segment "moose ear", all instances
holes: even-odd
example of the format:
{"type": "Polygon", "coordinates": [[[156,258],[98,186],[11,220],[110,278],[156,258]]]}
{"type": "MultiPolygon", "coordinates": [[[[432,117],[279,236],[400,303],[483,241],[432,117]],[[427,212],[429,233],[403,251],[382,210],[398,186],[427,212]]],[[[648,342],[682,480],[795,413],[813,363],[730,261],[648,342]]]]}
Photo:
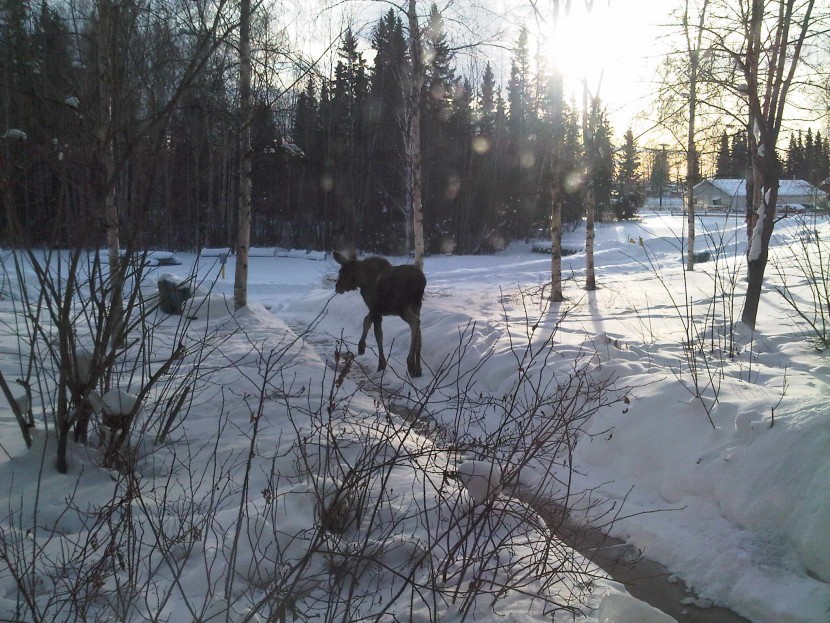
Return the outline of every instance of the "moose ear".
{"type": "Polygon", "coordinates": [[[352,260],[348,257],[335,250],[333,254],[334,259],[341,265],[346,265],[352,260]]]}

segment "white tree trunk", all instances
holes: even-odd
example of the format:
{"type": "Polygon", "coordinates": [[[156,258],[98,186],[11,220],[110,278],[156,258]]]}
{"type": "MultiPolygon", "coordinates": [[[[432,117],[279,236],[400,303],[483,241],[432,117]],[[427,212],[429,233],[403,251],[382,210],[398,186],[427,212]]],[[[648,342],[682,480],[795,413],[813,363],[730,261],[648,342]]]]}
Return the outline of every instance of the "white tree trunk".
{"type": "Polygon", "coordinates": [[[240,0],[240,62],[239,79],[240,101],[240,155],[238,232],[236,250],[236,264],[234,284],[234,309],[238,310],[247,305],[247,288],[251,221],[251,197],[252,191],[251,168],[251,63],[250,31],[251,11],[251,0],[240,0]]]}
{"type": "Polygon", "coordinates": [[[408,166],[411,172],[410,181],[410,189],[415,260],[415,265],[423,271],[424,259],[424,244],[421,165],[421,131],[420,127],[421,109],[421,92],[424,80],[421,55],[420,34],[416,10],[416,0],[409,0],[407,13],[410,38],[409,44],[412,67],[412,73],[409,96],[410,102],[410,115],[408,127],[408,166]]]}
{"type": "Polygon", "coordinates": [[[585,245],[586,265],[586,290],[591,291],[596,289],[594,261],[595,217],[595,205],[593,189],[591,160],[596,122],[592,117],[589,123],[588,110],[588,96],[587,79],[583,79],[583,141],[586,154],[585,180],[586,186],[585,200],[586,206],[586,241],[585,245]]]}
{"type": "Polygon", "coordinates": [[[697,168],[697,152],[695,144],[697,95],[697,88],[700,57],[708,0],[704,0],[700,10],[699,20],[697,30],[696,43],[693,47],[689,29],[689,0],[687,0],[684,18],[684,28],[690,64],[689,89],[689,120],[687,142],[687,169],[686,173],[687,197],[687,226],[688,230],[687,257],[686,270],[694,270],[696,229],[695,223],[694,184],[696,180],[697,168]]]}
{"type": "Polygon", "coordinates": [[[97,60],[99,107],[96,123],[96,141],[101,167],[101,200],[110,274],[108,295],[110,307],[108,316],[110,335],[113,344],[120,345],[124,340],[124,314],[122,297],[123,281],[122,260],[120,250],[119,213],[116,197],[115,164],[112,100],[114,87],[111,52],[113,43],[114,11],[111,0],[99,0],[98,7],[97,60]]]}
{"type": "MultiPolygon", "coordinates": [[[[554,302],[560,302],[564,300],[561,275],[561,203],[559,195],[558,181],[555,177],[551,189],[551,289],[550,300],[554,302]]],[[[554,177],[559,173],[554,169],[554,177]]]]}

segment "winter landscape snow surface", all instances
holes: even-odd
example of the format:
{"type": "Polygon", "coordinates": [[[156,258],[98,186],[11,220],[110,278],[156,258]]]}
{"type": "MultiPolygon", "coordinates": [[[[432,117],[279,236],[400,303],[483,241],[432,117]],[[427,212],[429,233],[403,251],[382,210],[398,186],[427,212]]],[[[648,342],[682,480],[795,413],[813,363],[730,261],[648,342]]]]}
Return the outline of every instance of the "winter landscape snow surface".
{"type": "MultiPolygon", "coordinates": [[[[83,583],[89,618],[116,611],[126,620],[286,620],[290,618],[409,620],[550,620],[551,611],[562,605],[555,619],[592,622],[663,621],[672,619],[627,595],[626,590],[551,537],[516,495],[518,489],[545,494],[570,506],[572,524],[595,523],[658,562],[695,590],[689,602],[726,606],[752,622],[830,622],[830,363],[774,286],[786,283],[803,307],[810,304],[808,279],[790,261],[805,248],[803,222],[779,222],[756,332],[740,323],[745,225],[738,218],[710,217],[701,221],[696,244],[713,252],[713,260],[683,271],[683,218],[663,214],[597,229],[597,292],[584,292],[584,254],[563,258],[566,303],[547,303],[550,258],[520,243],[492,256],[434,256],[424,262],[428,283],[422,314],[424,377],[406,377],[409,327],[396,317],[383,322],[389,370],[379,374],[373,336],[364,355],[353,358],[365,310],[358,292],[334,295],[335,261],[319,254],[250,257],[248,308],[232,313],[233,256],[222,274],[215,258],[176,253],[182,265],[149,270],[141,288],[151,296],[161,271],[192,277],[199,287],[182,316],[158,314],[147,365],[181,342],[209,341],[178,374],[194,370],[187,405],[164,440],[156,440],[159,424],[149,398],[131,440],[134,478],[102,467],[98,445],[70,445],[70,472],[62,476],[53,469],[54,440],[42,409],[28,452],[6,401],[0,407],[0,620],[65,619],[83,583]],[[110,549],[93,537],[114,517],[126,527],[110,549]],[[547,427],[559,412],[571,413],[574,430],[547,427]],[[372,476],[360,481],[354,466],[371,466],[372,476]],[[346,587],[348,596],[327,601],[324,595],[346,587]],[[564,558],[574,573],[556,567],[564,558]],[[464,566],[478,555],[486,563],[464,566]]],[[[22,376],[14,299],[21,294],[5,251],[0,368],[8,380],[22,376]]],[[[821,219],[808,225],[822,241],[830,240],[830,223],[821,219]]],[[[565,247],[581,249],[584,230],[565,234],[565,247]]],[[[122,390],[138,394],[124,374],[122,390]]]]}

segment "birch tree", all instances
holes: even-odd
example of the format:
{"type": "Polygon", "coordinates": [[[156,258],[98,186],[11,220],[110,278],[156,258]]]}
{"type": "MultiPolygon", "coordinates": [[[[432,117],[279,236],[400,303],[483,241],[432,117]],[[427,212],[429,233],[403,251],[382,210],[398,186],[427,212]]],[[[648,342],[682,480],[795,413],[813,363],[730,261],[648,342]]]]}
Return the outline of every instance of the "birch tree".
{"type": "Polygon", "coordinates": [[[251,0],[240,0],[240,15],[239,48],[240,60],[239,73],[240,129],[239,146],[240,152],[238,233],[236,249],[236,263],[234,285],[234,309],[238,310],[247,305],[247,289],[251,220],[251,200],[252,190],[251,167],[252,160],[251,145],[251,43],[250,39],[251,23],[251,0]]]}
{"type": "MultiPolygon", "coordinates": [[[[564,116],[558,113],[564,108],[563,99],[563,77],[560,70],[554,66],[552,97],[551,106],[554,119],[554,137],[553,150],[550,156],[552,171],[551,204],[551,301],[564,301],[561,282],[561,242],[562,184],[564,163],[561,152],[564,141],[564,116]],[[557,132],[558,117],[563,120],[557,132]]],[[[586,170],[586,212],[587,216],[586,237],[586,290],[596,289],[593,254],[594,230],[594,219],[595,213],[591,195],[590,176],[586,170]]],[[[552,37],[555,37],[563,11],[566,18],[571,8],[572,0],[551,0],[553,9],[553,20],[552,37]]],[[[587,77],[583,77],[583,139],[586,154],[590,137],[588,125],[588,110],[587,77]]],[[[586,11],[592,13],[594,0],[584,0],[586,11]]]]}
{"type": "Polygon", "coordinates": [[[117,62],[114,56],[114,32],[117,8],[111,0],[99,0],[96,28],[96,41],[97,45],[96,66],[98,93],[98,109],[95,121],[95,145],[100,169],[99,173],[98,196],[108,252],[109,275],[110,324],[113,344],[119,344],[124,340],[123,330],[124,324],[122,299],[123,281],[120,246],[118,205],[116,201],[116,183],[113,112],[115,80],[113,64],[117,62]]]}
{"type": "Polygon", "coordinates": [[[747,256],[747,291],[741,320],[751,328],[755,327],[771,237],[774,229],[781,165],[776,149],[788,98],[796,77],[804,46],[815,23],[814,0],[742,0],[721,3],[725,17],[712,26],[717,43],[730,59],[733,79],[731,86],[737,94],[745,97],[748,109],[751,150],[751,171],[753,191],[747,188],[747,195],[753,197],[752,205],[747,214],[747,229],[749,237],[747,256]]]}
{"type": "Polygon", "coordinates": [[[551,234],[551,289],[550,300],[554,302],[564,302],[561,273],[562,257],[561,239],[562,227],[562,204],[563,182],[565,165],[564,158],[565,129],[563,89],[563,78],[560,70],[554,68],[551,84],[551,95],[550,110],[553,140],[550,157],[551,177],[551,186],[550,190],[551,202],[550,228],[551,234]]]}
{"type": "Polygon", "coordinates": [[[423,271],[424,261],[424,240],[422,194],[421,153],[421,92],[424,82],[424,72],[416,0],[408,0],[407,15],[409,30],[409,46],[411,69],[411,77],[409,87],[408,117],[406,127],[406,133],[408,200],[412,225],[415,265],[423,271]]]}
{"type": "Polygon", "coordinates": [[[591,167],[592,155],[594,151],[594,133],[597,124],[593,113],[594,107],[589,117],[588,103],[589,97],[588,91],[587,78],[583,76],[583,88],[582,103],[583,107],[582,116],[583,141],[585,158],[585,193],[586,235],[585,250],[586,262],[586,275],[585,290],[590,291],[596,290],[596,284],[594,258],[595,223],[595,199],[591,167]]]}
{"type": "Polygon", "coordinates": [[[699,14],[699,20],[695,37],[690,33],[689,20],[689,0],[686,0],[683,22],[683,27],[689,61],[689,89],[688,93],[689,107],[689,114],[686,155],[687,165],[686,175],[687,221],[688,234],[687,239],[687,254],[686,271],[694,270],[695,246],[695,218],[694,187],[696,179],[697,165],[697,151],[695,143],[695,130],[697,110],[698,80],[698,75],[708,0],[704,0],[699,14]]]}
{"type": "MultiPolygon", "coordinates": [[[[550,228],[551,236],[551,289],[550,300],[554,302],[564,301],[561,276],[562,254],[561,236],[562,230],[562,211],[564,168],[565,121],[564,116],[564,78],[560,68],[554,63],[551,81],[550,100],[550,110],[553,140],[550,156],[551,176],[552,181],[550,190],[551,202],[550,228]]],[[[570,0],[553,0],[553,22],[551,36],[555,37],[560,23],[560,10],[564,8],[566,16],[570,9],[570,0]]]]}

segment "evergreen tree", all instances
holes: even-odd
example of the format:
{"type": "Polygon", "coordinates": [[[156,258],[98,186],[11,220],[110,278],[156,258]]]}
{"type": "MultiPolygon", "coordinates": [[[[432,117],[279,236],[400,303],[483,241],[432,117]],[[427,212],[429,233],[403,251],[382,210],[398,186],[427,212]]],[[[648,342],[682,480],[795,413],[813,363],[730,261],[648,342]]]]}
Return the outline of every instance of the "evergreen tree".
{"type": "Polygon", "coordinates": [[[664,148],[652,151],[652,162],[650,180],[650,192],[652,196],[657,196],[664,197],[668,191],[669,181],[669,165],[667,152],[664,148]]]}
{"type": "Polygon", "coordinates": [[[532,107],[530,70],[528,56],[528,36],[527,29],[523,27],[520,32],[513,55],[507,89],[508,109],[508,142],[506,146],[509,168],[507,183],[509,195],[506,199],[509,214],[507,234],[513,239],[529,235],[536,211],[537,201],[537,187],[534,183],[533,176],[538,174],[536,167],[541,165],[531,141],[532,131],[531,127],[532,107]]]}
{"type": "Polygon", "coordinates": [[[366,118],[368,171],[367,190],[367,217],[373,224],[373,232],[368,242],[370,247],[381,252],[401,252],[405,245],[403,239],[405,211],[405,147],[404,143],[405,115],[404,93],[408,90],[408,60],[407,47],[401,18],[391,9],[379,19],[372,33],[372,46],[375,51],[375,62],[370,74],[370,91],[366,118]]]}
{"type": "Polygon", "coordinates": [[[311,151],[314,139],[314,135],[319,129],[319,121],[317,117],[317,103],[315,95],[315,86],[313,78],[309,78],[305,90],[298,95],[295,107],[294,119],[292,127],[292,137],[296,144],[302,148],[308,156],[311,151]]]}
{"type": "Polygon", "coordinates": [[[496,223],[504,189],[502,182],[503,167],[501,161],[503,151],[505,116],[503,100],[496,88],[495,77],[491,66],[488,61],[483,72],[476,114],[477,129],[472,138],[472,148],[470,180],[467,185],[474,212],[472,219],[472,230],[468,240],[469,252],[474,253],[490,249],[493,230],[496,223]]]}
{"type": "Polygon", "coordinates": [[[451,214],[454,220],[451,240],[446,240],[441,250],[447,252],[453,250],[460,253],[470,253],[477,247],[479,238],[479,224],[476,220],[474,212],[476,194],[473,185],[474,170],[473,165],[473,141],[476,131],[474,120],[472,85],[465,79],[455,89],[452,108],[451,131],[453,150],[451,157],[451,169],[448,179],[446,195],[452,209],[451,214]]]}
{"type": "Polygon", "coordinates": [[[805,149],[801,132],[799,129],[797,136],[793,161],[791,172],[791,176],[794,178],[803,178],[805,171],[805,149]]]}
{"type": "Polygon", "coordinates": [[[605,112],[601,107],[599,99],[594,98],[592,103],[590,117],[592,138],[588,166],[591,187],[594,193],[595,213],[596,220],[601,221],[609,219],[611,215],[611,210],[614,174],[614,150],[611,140],[611,129],[605,112]]]}
{"type": "Polygon", "coordinates": [[[528,137],[531,104],[530,89],[530,72],[528,56],[528,34],[527,29],[523,27],[520,32],[511,62],[510,77],[507,88],[509,109],[509,123],[510,141],[521,148],[528,137]]]}
{"type": "Polygon", "coordinates": [[[731,165],[732,177],[737,178],[746,178],[749,165],[748,136],[745,130],[741,130],[732,137],[730,152],[732,163],[731,165]]]}
{"type": "Polygon", "coordinates": [[[817,145],[811,128],[808,128],[805,135],[804,144],[804,155],[802,176],[799,176],[799,179],[803,179],[811,183],[815,182],[817,177],[816,170],[816,165],[819,155],[819,150],[817,145]]]}
{"type": "Polygon", "coordinates": [[[564,179],[563,184],[564,195],[562,201],[562,223],[574,226],[582,222],[584,211],[584,180],[580,164],[584,161],[583,146],[581,141],[582,129],[578,112],[572,109],[564,109],[564,137],[562,154],[564,179]]]}
{"type": "Polygon", "coordinates": [[[815,185],[819,185],[827,178],[830,171],[830,160],[828,160],[828,145],[826,139],[823,138],[819,129],[815,136],[815,147],[816,151],[814,168],[815,170],[814,178],[812,182],[815,185]]]}
{"type": "Polygon", "coordinates": [[[479,131],[482,136],[492,138],[495,127],[495,120],[496,106],[495,77],[490,62],[487,62],[482,78],[478,115],[479,123],[479,131]]]}
{"type": "Polygon", "coordinates": [[[363,246],[366,227],[373,227],[365,219],[365,172],[363,115],[368,97],[368,79],[365,60],[358,48],[357,40],[350,28],[346,28],[338,54],[339,59],[336,65],[331,102],[331,148],[335,163],[334,172],[334,192],[342,221],[344,240],[363,246]]]}
{"type": "Polygon", "coordinates": [[[720,139],[716,163],[716,169],[715,178],[732,178],[736,177],[736,173],[734,169],[732,155],[730,150],[729,137],[724,129],[720,139]]]}
{"type": "Polygon", "coordinates": [[[794,134],[790,133],[786,159],[784,165],[784,175],[788,178],[793,178],[796,174],[796,163],[798,159],[797,146],[794,134]]]}
{"type": "Polygon", "coordinates": [[[455,229],[457,187],[461,182],[461,172],[463,168],[457,160],[458,152],[455,148],[455,141],[465,139],[455,136],[452,122],[454,101],[462,86],[457,79],[452,65],[453,57],[446,35],[443,17],[434,3],[430,10],[428,25],[423,37],[423,48],[425,80],[422,101],[421,137],[422,143],[422,182],[425,240],[428,251],[441,252],[453,244],[452,240],[455,229]]]}
{"type": "Polygon", "coordinates": [[[305,90],[299,94],[296,101],[292,137],[295,144],[301,148],[305,156],[297,165],[299,179],[292,188],[291,199],[295,207],[289,211],[292,218],[291,225],[295,244],[306,245],[316,248],[330,249],[334,245],[331,216],[326,213],[324,199],[328,192],[328,184],[320,182],[329,179],[324,176],[325,164],[325,151],[321,112],[321,103],[316,96],[316,84],[314,78],[310,77],[307,82],[305,90]]]}
{"type": "Polygon", "coordinates": [[[639,170],[640,163],[632,131],[630,129],[626,132],[617,168],[617,174],[615,179],[614,210],[615,215],[618,220],[631,219],[635,217],[639,208],[643,205],[644,199],[642,188],[642,178],[639,170]]]}

